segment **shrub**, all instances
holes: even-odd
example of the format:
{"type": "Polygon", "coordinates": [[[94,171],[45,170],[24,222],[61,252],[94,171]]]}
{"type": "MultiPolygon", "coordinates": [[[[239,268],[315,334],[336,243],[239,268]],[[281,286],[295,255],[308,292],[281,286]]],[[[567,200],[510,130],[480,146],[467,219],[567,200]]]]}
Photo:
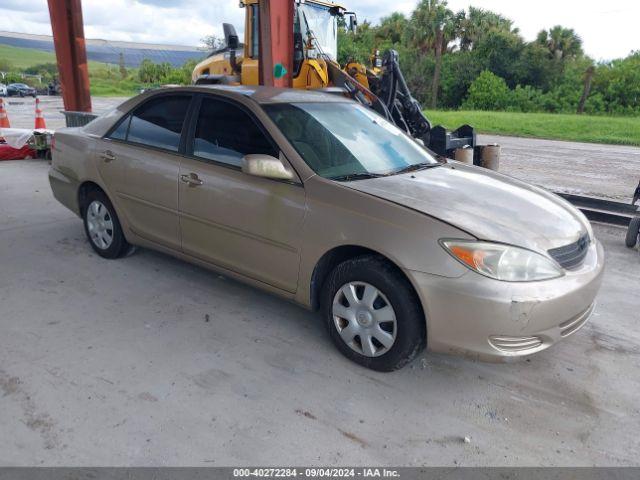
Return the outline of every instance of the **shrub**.
{"type": "Polygon", "coordinates": [[[507,108],[510,98],[510,91],[504,79],[487,70],[485,70],[474,80],[469,88],[469,93],[467,98],[463,104],[463,109],[474,110],[503,110],[507,108]]]}
{"type": "Polygon", "coordinates": [[[511,111],[524,112],[538,112],[544,110],[543,104],[544,96],[542,91],[529,85],[524,86],[519,85],[512,91],[510,91],[507,109],[511,111]]]}

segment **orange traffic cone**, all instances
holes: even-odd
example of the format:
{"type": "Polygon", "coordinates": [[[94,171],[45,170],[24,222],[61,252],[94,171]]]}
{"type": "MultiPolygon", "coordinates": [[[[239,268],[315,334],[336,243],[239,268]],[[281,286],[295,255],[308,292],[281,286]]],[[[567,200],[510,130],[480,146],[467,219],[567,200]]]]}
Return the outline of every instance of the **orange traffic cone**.
{"type": "Polygon", "coordinates": [[[4,107],[4,103],[2,98],[0,98],[0,128],[10,128],[10,125],[8,117],[6,111],[4,107]]]}
{"type": "Polygon", "coordinates": [[[46,125],[45,120],[43,116],[42,110],[40,108],[40,101],[38,97],[36,97],[35,104],[35,129],[46,129],[46,125]]]}

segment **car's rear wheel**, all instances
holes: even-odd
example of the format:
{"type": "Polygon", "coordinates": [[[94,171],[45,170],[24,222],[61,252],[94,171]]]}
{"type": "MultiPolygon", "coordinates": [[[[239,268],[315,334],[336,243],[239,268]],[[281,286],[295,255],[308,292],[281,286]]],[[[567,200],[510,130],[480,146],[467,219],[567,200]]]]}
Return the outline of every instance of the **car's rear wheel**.
{"type": "Polygon", "coordinates": [[[426,328],[424,315],[418,298],[411,286],[402,273],[394,266],[382,258],[370,254],[341,263],[331,272],[324,285],[321,299],[324,318],[331,337],[339,350],[348,358],[366,367],[380,371],[392,371],[400,368],[413,359],[426,345],[426,328]]]}
{"type": "Polygon", "coordinates": [[[113,207],[107,196],[101,190],[91,190],[86,196],[82,210],[85,230],[88,239],[94,251],[104,258],[113,259],[124,255],[129,249],[129,245],[124,237],[120,223],[113,207]]]}
{"type": "Polygon", "coordinates": [[[632,248],[636,245],[640,231],[640,217],[634,217],[630,222],[627,232],[626,236],[625,243],[627,247],[632,248]]]}

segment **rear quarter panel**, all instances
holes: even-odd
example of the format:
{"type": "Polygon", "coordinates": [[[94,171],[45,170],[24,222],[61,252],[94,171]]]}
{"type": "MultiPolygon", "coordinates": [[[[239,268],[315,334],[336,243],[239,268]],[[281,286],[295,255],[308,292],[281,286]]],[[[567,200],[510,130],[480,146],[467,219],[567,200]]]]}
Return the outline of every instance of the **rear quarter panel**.
{"type": "Polygon", "coordinates": [[[49,177],[52,190],[55,198],[72,211],[79,215],[78,190],[81,184],[86,181],[92,181],[104,188],[95,167],[95,154],[96,136],[85,133],[82,128],[64,128],[56,131],[54,146],[52,150],[52,162],[49,177]]]}

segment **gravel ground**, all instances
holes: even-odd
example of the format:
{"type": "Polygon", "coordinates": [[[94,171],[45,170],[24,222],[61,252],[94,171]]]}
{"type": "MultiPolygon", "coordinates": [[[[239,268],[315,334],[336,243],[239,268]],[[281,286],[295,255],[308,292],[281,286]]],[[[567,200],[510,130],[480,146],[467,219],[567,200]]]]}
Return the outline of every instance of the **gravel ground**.
{"type": "Polygon", "coordinates": [[[623,229],[595,225],[595,232],[605,246],[608,265],[595,314],[583,329],[564,341],[530,359],[508,364],[486,364],[428,352],[399,372],[381,375],[348,362],[333,348],[316,314],[205,270],[145,249],[115,262],[96,257],[85,240],[81,222],[53,199],[47,181],[46,161],[0,161],[0,465],[154,465],[438,465],[491,465],[600,466],[639,465],[640,393],[640,334],[638,330],[640,255],[623,247],[623,229]]]}

